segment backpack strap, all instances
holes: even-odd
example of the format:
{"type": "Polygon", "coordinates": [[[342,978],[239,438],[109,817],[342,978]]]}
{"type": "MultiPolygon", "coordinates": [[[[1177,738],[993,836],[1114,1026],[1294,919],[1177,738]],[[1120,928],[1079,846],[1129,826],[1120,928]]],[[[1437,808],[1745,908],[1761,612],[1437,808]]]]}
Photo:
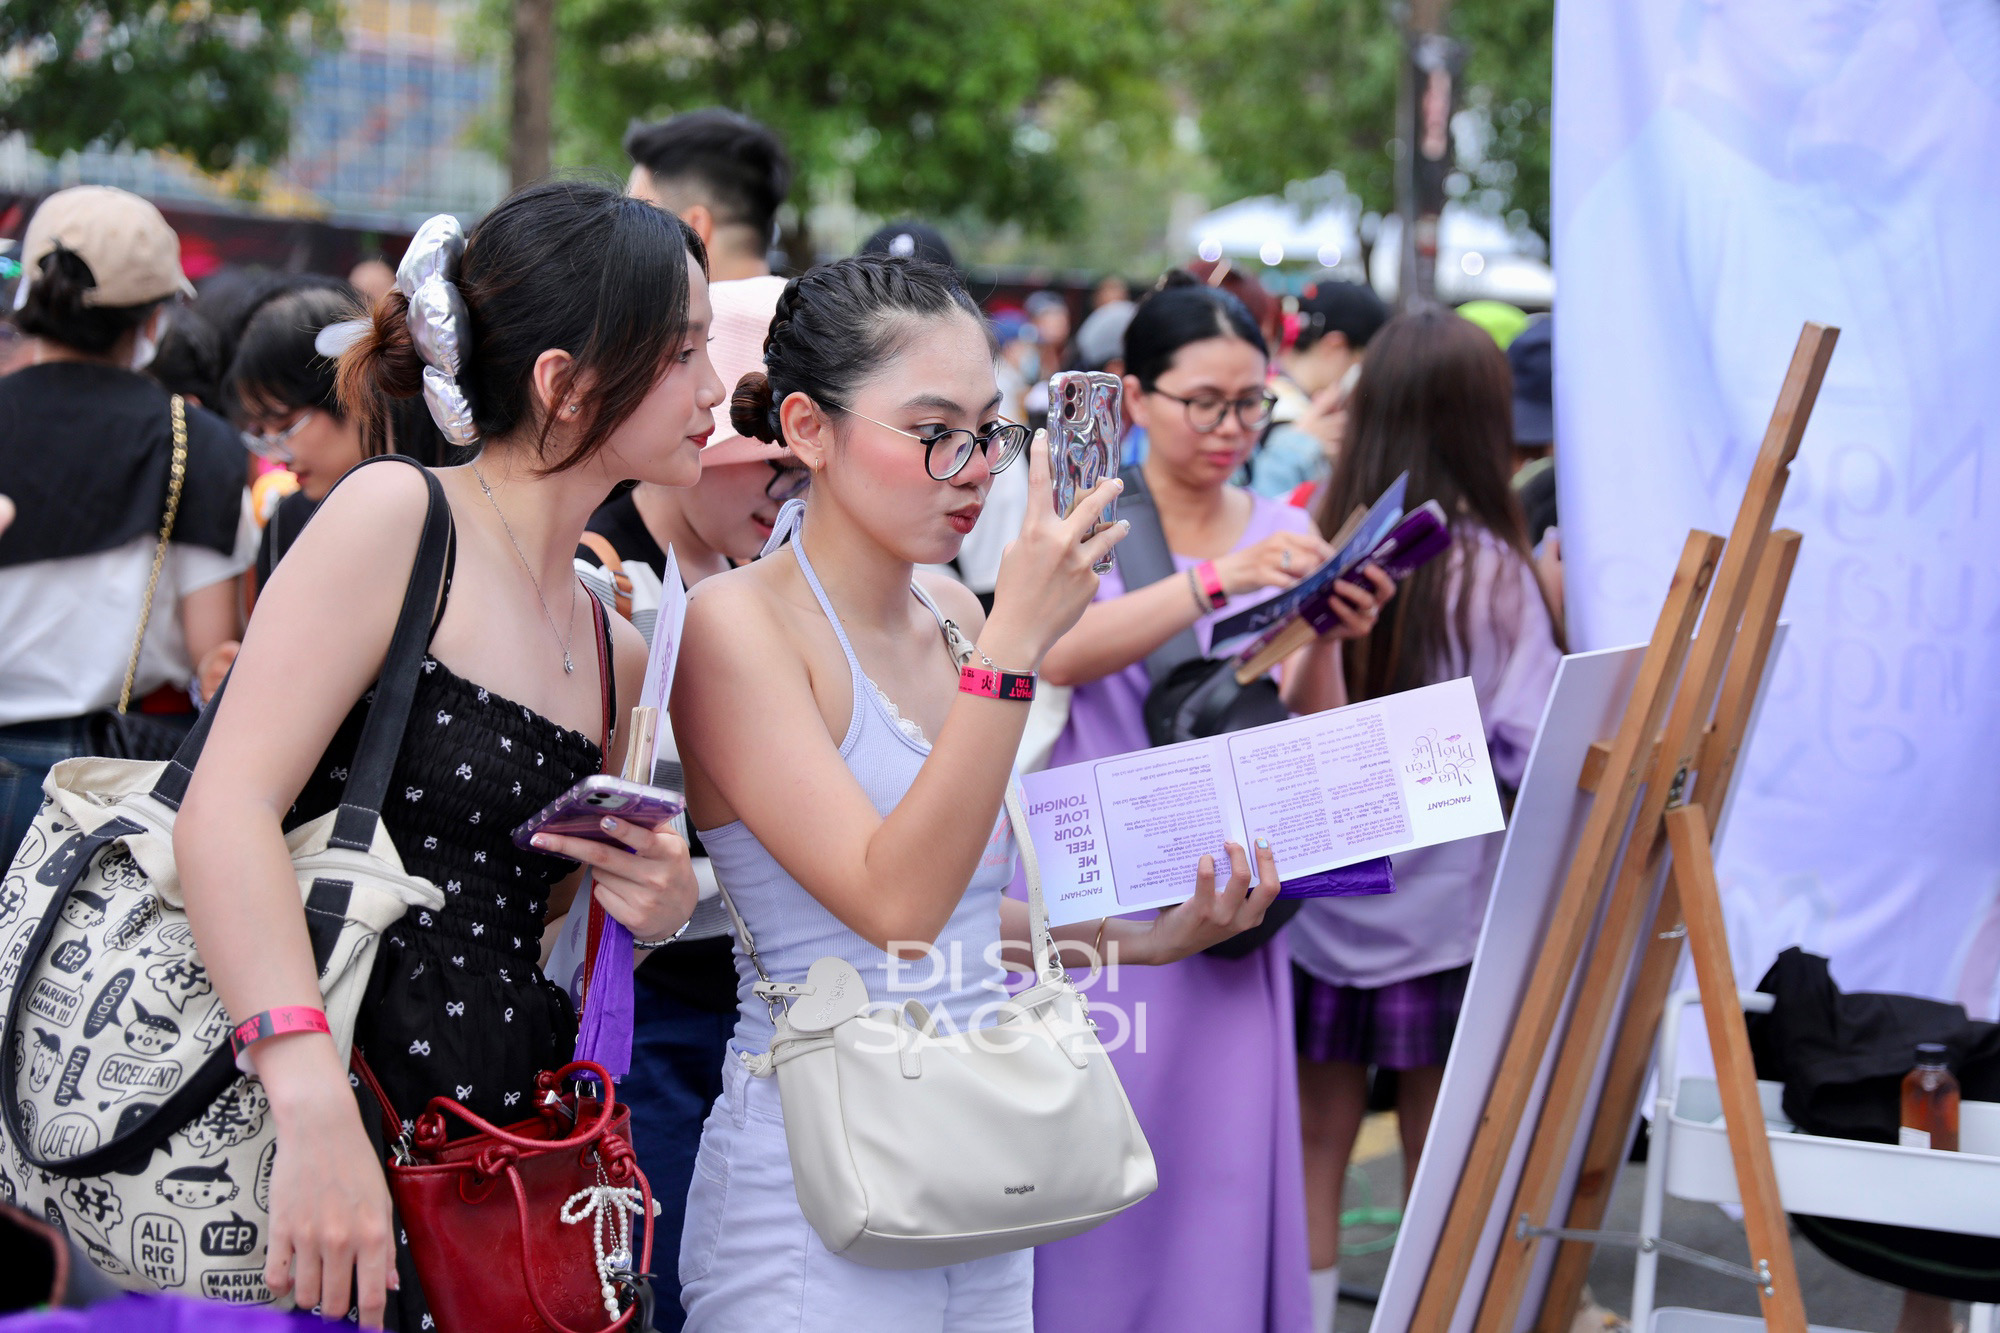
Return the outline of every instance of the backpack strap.
{"type": "Polygon", "coordinates": [[[587,530],[581,536],[580,543],[599,558],[612,584],[616,611],[627,620],[631,620],[633,605],[633,581],[625,569],[621,558],[611,543],[603,534],[587,530]]]}
{"type": "MultiPolygon", "coordinates": [[[[1143,468],[1134,466],[1120,470],[1125,487],[1118,500],[1119,517],[1130,523],[1130,530],[1113,552],[1126,590],[1130,592],[1178,574],[1156,507],[1144,481],[1143,468]]],[[[1150,681],[1156,685],[1184,663],[1204,656],[1192,625],[1172,636],[1145,659],[1150,681]]]]}

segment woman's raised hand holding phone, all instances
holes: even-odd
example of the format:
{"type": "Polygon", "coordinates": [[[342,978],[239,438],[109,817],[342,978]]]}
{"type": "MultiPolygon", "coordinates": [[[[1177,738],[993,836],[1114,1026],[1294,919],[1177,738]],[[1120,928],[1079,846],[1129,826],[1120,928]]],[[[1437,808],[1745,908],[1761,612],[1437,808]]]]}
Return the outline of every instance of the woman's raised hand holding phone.
{"type": "Polygon", "coordinates": [[[1099,577],[1091,567],[1105,559],[1130,528],[1124,519],[1091,537],[1090,529],[1123,486],[1115,477],[1099,481],[1066,518],[1055,514],[1045,432],[1038,432],[1027,452],[1030,498],[1018,538],[1007,547],[997,575],[994,607],[979,638],[983,652],[1010,669],[1035,670],[1050,647],[1076,623],[1097,592],[1099,577]]]}

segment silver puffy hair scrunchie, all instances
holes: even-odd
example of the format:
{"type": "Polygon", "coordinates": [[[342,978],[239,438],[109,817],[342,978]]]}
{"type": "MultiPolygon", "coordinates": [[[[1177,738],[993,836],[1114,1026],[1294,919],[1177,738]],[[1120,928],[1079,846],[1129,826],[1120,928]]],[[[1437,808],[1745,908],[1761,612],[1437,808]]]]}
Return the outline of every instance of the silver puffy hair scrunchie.
{"type": "Polygon", "coordinates": [[[397,269],[396,286],[405,295],[411,336],[426,366],[423,376],[425,402],[442,433],[452,444],[463,447],[478,444],[478,431],[458,376],[465,362],[465,339],[469,331],[468,309],[454,280],[467,240],[456,218],[447,213],[431,217],[417,230],[397,269]]]}

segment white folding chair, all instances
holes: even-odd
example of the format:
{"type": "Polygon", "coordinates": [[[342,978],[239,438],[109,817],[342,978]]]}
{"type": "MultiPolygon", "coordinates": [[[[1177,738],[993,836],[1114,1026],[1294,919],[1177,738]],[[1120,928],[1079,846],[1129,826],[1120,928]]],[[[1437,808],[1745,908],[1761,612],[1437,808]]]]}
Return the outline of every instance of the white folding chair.
{"type": "MultiPolygon", "coordinates": [[[[1782,1084],[1760,1081],[1759,1088],[1780,1195],[1788,1212],[2000,1237],[2000,1103],[1962,1102],[1959,1153],[1948,1153],[1798,1133],[1782,1113],[1782,1084]]],[[[1763,1319],[1681,1308],[1655,1308],[1657,1269],[1661,1254],[1683,1250],[1660,1235],[1666,1196],[1728,1205],[1741,1201],[1715,1079],[1678,1073],[1679,1036],[1683,1011],[1701,1001],[1697,990],[1684,990],[1670,997],[1660,1032],[1657,1094],[1645,1177],[1631,1326],[1639,1333],[1735,1333],[1764,1327],[1763,1319]]],[[[2000,1333],[1994,1305],[1974,1305],[1967,1333],[2000,1333]]],[[[1747,1012],[1769,1012],[1772,996],[1746,992],[1739,997],[1747,1012]]],[[[1748,1269],[1704,1256],[1708,1263],[1754,1282],[1758,1277],[1748,1269]]],[[[1848,1333],[1815,1325],[1815,1333],[1848,1333]]]]}

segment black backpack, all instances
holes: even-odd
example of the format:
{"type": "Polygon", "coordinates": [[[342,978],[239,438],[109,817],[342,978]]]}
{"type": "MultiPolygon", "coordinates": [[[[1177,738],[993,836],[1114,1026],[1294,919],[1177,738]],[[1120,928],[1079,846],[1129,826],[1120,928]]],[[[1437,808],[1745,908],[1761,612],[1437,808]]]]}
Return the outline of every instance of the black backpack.
{"type": "MultiPolygon", "coordinates": [[[[1145,659],[1151,687],[1143,709],[1150,743],[1159,746],[1232,732],[1283,720],[1290,715],[1280,697],[1276,683],[1268,675],[1238,686],[1230,660],[1205,657],[1192,625],[1176,634],[1145,659]]],[[[1131,530],[1114,553],[1127,592],[1178,574],[1160,520],[1139,468],[1124,472],[1125,489],[1119,500],[1119,516],[1131,523],[1131,530]]]]}

